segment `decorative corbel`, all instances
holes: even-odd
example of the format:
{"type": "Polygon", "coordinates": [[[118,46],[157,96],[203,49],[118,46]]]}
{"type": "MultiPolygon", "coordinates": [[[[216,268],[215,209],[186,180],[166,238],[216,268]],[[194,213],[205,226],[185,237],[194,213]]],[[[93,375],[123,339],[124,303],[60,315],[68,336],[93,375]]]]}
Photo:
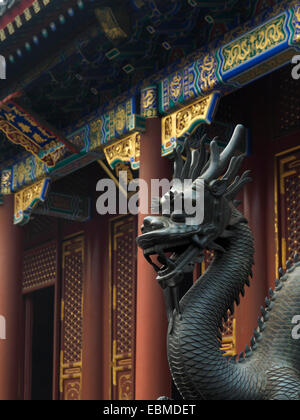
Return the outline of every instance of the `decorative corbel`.
{"type": "Polygon", "coordinates": [[[14,224],[24,225],[29,222],[31,216],[38,203],[45,202],[47,195],[50,183],[50,178],[45,178],[30,186],[25,188],[18,192],[14,196],[15,200],[14,201],[14,224]]]}
{"type": "Polygon", "coordinates": [[[140,140],[141,136],[139,132],[136,132],[104,148],[105,157],[108,163],[113,170],[118,162],[130,163],[132,170],[137,170],[140,166],[140,140]]]}
{"type": "Polygon", "coordinates": [[[215,92],[205,97],[203,97],[184,107],[162,118],[162,156],[166,156],[172,153],[172,152],[176,147],[178,139],[187,137],[201,124],[205,123],[207,124],[211,124],[216,111],[220,95],[219,92],[215,92]]]}

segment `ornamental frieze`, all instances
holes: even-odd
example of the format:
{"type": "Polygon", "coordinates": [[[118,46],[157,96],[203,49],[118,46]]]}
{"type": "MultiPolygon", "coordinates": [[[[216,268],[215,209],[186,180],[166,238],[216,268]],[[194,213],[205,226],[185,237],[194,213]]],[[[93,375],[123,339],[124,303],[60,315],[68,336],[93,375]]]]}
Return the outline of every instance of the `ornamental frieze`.
{"type": "Polygon", "coordinates": [[[145,131],[145,118],[144,118],[136,114],[136,101],[134,96],[128,100],[124,102],[119,104],[113,109],[107,113],[101,116],[102,121],[101,136],[101,144],[106,144],[116,139],[124,137],[133,132],[138,131],[145,131]]]}
{"type": "Polygon", "coordinates": [[[238,87],[246,85],[252,81],[257,79],[270,72],[274,69],[281,67],[285,62],[290,62],[293,56],[297,55],[296,49],[288,49],[277,55],[251,68],[240,75],[232,79],[231,82],[235,84],[238,87]]]}
{"type": "Polygon", "coordinates": [[[217,90],[222,94],[227,94],[235,88],[240,87],[276,69],[271,63],[280,61],[280,66],[289,63],[291,55],[294,51],[300,48],[300,5],[298,1],[284,1],[270,9],[268,13],[251,20],[233,30],[204,50],[196,51],[193,57],[186,61],[183,67],[177,69],[170,74],[163,75],[159,83],[159,110],[161,114],[165,115],[193,100],[217,90]],[[259,66],[259,71],[245,74],[259,66]],[[235,83],[238,77],[244,84],[235,83]]]}
{"type": "Polygon", "coordinates": [[[11,169],[3,172],[7,173],[7,183],[6,187],[8,188],[9,182],[10,182],[10,193],[16,192],[29,185],[31,185],[45,177],[49,177],[49,170],[48,166],[38,159],[33,156],[29,156],[29,157],[13,165],[11,169]],[[10,181],[8,178],[10,172],[10,181]]]}
{"type": "Polygon", "coordinates": [[[293,23],[294,31],[294,35],[293,42],[297,44],[298,43],[299,45],[300,39],[300,5],[296,5],[294,9],[294,14],[292,22],[293,23]]]}
{"type": "MultiPolygon", "coordinates": [[[[82,145],[79,152],[91,153],[100,151],[103,145],[109,144],[118,139],[123,138],[134,132],[141,132],[145,131],[145,127],[146,121],[145,117],[137,114],[135,97],[132,97],[127,100],[122,102],[112,109],[95,118],[79,129],[68,135],[68,140],[74,145],[80,137],[82,145]]],[[[150,98],[150,92],[147,97],[150,98]]],[[[149,102],[148,107],[151,105],[149,102]]]]}
{"type": "Polygon", "coordinates": [[[222,54],[224,58],[222,69],[223,74],[243,64],[276,47],[285,42],[286,38],[286,34],[285,25],[288,17],[286,13],[284,13],[273,20],[245,35],[233,42],[223,48],[222,49],[222,54]]]}
{"type": "Polygon", "coordinates": [[[158,95],[157,86],[153,85],[146,88],[141,91],[141,116],[146,118],[150,118],[157,117],[158,115],[158,95]]]}
{"type": "Polygon", "coordinates": [[[218,63],[216,58],[214,54],[207,54],[197,60],[196,64],[196,68],[199,75],[197,83],[200,92],[203,93],[210,91],[216,88],[218,84],[218,79],[216,75],[216,71],[218,63]]]}

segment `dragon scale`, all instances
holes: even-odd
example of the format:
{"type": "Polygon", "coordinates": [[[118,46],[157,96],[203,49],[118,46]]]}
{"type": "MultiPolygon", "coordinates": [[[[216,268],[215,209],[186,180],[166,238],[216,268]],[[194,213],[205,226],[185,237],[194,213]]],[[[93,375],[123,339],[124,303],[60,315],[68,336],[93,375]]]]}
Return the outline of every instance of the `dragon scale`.
{"type": "Polygon", "coordinates": [[[205,274],[197,281],[180,302],[181,316],[175,314],[172,334],[168,334],[168,355],[170,367],[175,384],[184,399],[236,399],[243,400],[289,398],[298,400],[300,391],[300,339],[297,343],[292,337],[292,319],[295,314],[300,314],[300,263],[295,264],[280,282],[267,301],[269,303],[264,316],[268,320],[260,321],[260,325],[255,332],[256,338],[252,337],[252,348],[246,348],[245,357],[240,357],[239,362],[234,358],[225,358],[220,350],[220,326],[227,316],[227,312],[232,309],[235,302],[239,303],[239,295],[244,293],[244,287],[248,282],[253,260],[253,242],[252,235],[247,223],[241,222],[234,229],[234,235],[227,246],[224,254],[217,254],[205,274]]]}

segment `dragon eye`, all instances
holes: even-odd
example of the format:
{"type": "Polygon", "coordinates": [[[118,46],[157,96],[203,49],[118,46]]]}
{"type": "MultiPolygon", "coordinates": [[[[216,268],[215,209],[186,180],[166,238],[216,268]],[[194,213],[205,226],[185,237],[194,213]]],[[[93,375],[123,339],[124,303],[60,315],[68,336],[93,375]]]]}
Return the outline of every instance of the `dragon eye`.
{"type": "Polygon", "coordinates": [[[181,213],[178,213],[174,212],[171,215],[171,219],[172,221],[180,223],[185,222],[186,218],[185,214],[181,213]]]}

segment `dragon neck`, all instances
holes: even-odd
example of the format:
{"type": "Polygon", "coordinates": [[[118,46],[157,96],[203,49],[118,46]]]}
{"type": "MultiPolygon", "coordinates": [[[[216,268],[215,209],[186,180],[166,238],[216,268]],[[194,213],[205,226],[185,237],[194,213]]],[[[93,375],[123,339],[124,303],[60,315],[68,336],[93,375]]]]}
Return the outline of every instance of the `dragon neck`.
{"type": "MultiPolygon", "coordinates": [[[[246,221],[244,219],[231,228],[233,236],[224,243],[225,253],[217,252],[212,263],[204,274],[183,297],[180,303],[182,315],[175,317],[173,332],[168,336],[169,362],[174,380],[184,399],[244,399],[255,399],[257,395],[251,395],[251,389],[247,390],[246,384],[249,383],[249,373],[243,364],[224,358],[220,348],[220,328],[224,319],[227,315],[229,309],[233,308],[234,302],[239,300],[239,296],[248,280],[253,262],[254,251],[252,234],[246,221]],[[184,369],[185,375],[181,374],[184,369]]],[[[241,219],[241,214],[236,211],[235,216],[241,219]]],[[[257,383],[260,378],[251,378],[257,383]]],[[[260,388],[258,383],[256,389],[260,388]]]]}
{"type": "Polygon", "coordinates": [[[254,259],[254,255],[253,236],[246,220],[242,219],[243,220],[231,228],[232,237],[222,244],[226,252],[217,252],[212,262],[206,271],[182,299],[181,302],[182,312],[190,313],[196,309],[201,312],[201,319],[199,319],[199,326],[203,322],[207,325],[213,325],[218,331],[222,324],[223,320],[227,318],[228,310],[233,310],[234,303],[239,301],[239,297],[248,281],[251,271],[254,259]]]}

